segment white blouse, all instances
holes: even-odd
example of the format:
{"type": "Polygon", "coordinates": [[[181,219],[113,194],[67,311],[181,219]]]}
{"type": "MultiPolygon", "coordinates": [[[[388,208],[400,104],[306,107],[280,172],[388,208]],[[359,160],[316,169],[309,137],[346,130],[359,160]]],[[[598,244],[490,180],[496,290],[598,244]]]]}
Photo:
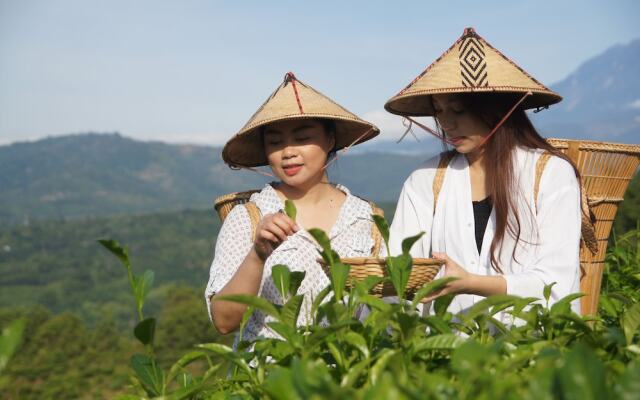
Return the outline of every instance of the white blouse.
{"type": "MultiPolygon", "coordinates": [[[[271,277],[271,270],[274,265],[281,264],[287,265],[291,271],[306,271],[306,275],[298,291],[304,298],[297,325],[305,325],[312,322],[310,311],[311,305],[316,295],[331,283],[317,261],[320,247],[303,226],[299,230],[274,250],[265,262],[262,280],[258,295],[276,304],[282,304],[282,300],[271,277]]],[[[218,236],[215,249],[215,256],[210,269],[210,278],[205,292],[205,296],[209,313],[211,296],[222,289],[233,276],[253,245],[249,215],[244,206],[235,206],[226,218],[218,236]]],[[[353,195],[342,184],[335,187],[345,193],[346,197],[335,223],[328,235],[333,249],[342,257],[365,257],[370,255],[374,245],[371,232],[373,226],[372,209],[369,203],[353,195]]],[[[256,204],[263,215],[284,211],[284,203],[269,183],[258,193],[253,194],[250,200],[256,204]]],[[[274,319],[256,310],[248,322],[243,333],[243,340],[252,341],[259,337],[280,337],[265,324],[274,319]]]]}
{"type": "MultiPolygon", "coordinates": [[[[507,230],[497,255],[507,286],[507,293],[518,296],[543,298],[543,289],[545,285],[556,282],[551,291],[550,304],[567,295],[580,291],[580,274],[579,245],[581,230],[580,188],[572,166],[560,157],[551,157],[541,177],[537,202],[537,213],[534,201],[535,165],[542,151],[518,147],[514,150],[515,194],[516,205],[520,220],[521,231],[519,242],[507,230]],[[511,257],[515,248],[515,259],[511,257]]],[[[401,240],[422,231],[427,233],[410,249],[413,257],[430,257],[432,251],[443,252],[469,272],[481,275],[499,275],[492,267],[490,261],[490,247],[496,228],[495,209],[491,212],[484,235],[480,253],[476,245],[469,167],[466,157],[458,153],[451,161],[446,171],[434,214],[434,199],[432,186],[440,156],[430,159],[412,173],[403,186],[392,225],[390,244],[392,254],[401,253],[401,240]]],[[[465,310],[485,297],[462,294],[455,297],[448,310],[454,314],[465,310]]],[[[512,321],[508,313],[500,313],[495,317],[506,323],[512,321]]],[[[580,307],[579,300],[572,302],[573,311],[579,312],[580,307]]]]}

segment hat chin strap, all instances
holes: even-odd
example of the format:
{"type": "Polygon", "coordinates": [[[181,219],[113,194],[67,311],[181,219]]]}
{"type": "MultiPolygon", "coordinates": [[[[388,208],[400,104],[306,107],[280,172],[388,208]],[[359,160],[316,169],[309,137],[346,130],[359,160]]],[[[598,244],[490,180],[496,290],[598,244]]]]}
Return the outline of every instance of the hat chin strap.
{"type": "Polygon", "coordinates": [[[372,127],[366,131],[352,142],[352,143],[342,149],[336,151],[335,156],[333,159],[326,163],[322,170],[326,170],[330,165],[338,159],[340,153],[345,154],[346,154],[351,147],[358,143],[364,138],[371,132],[375,129],[372,127]]]}
{"type": "MultiPolygon", "coordinates": [[[[427,132],[438,138],[448,144],[453,144],[453,142],[448,138],[439,133],[423,124],[420,123],[408,116],[403,116],[406,120],[410,121],[407,129],[396,143],[398,143],[403,140],[406,135],[410,132],[413,134],[412,127],[412,123],[418,126],[427,132]]],[[[530,90],[522,96],[519,101],[514,104],[511,108],[494,128],[490,132],[482,141],[478,147],[484,146],[487,142],[497,131],[506,121],[522,102],[529,96],[533,94],[530,90]]]]}

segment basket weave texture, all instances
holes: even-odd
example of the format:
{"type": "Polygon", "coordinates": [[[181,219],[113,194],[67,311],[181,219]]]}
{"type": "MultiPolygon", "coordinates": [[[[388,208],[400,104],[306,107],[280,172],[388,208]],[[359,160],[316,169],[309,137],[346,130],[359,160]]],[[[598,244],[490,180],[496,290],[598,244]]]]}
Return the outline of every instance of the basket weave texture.
{"type": "MultiPolygon", "coordinates": [[[[413,264],[406,289],[406,296],[410,299],[422,287],[427,283],[432,281],[445,261],[435,259],[425,258],[413,258],[413,264]]],[[[358,258],[342,258],[341,262],[351,266],[346,285],[347,288],[351,288],[354,281],[360,281],[369,276],[373,276],[384,277],[388,276],[385,265],[385,259],[381,258],[374,258],[360,257],[358,258]]],[[[397,294],[393,286],[389,281],[376,285],[370,293],[379,297],[386,296],[394,296],[397,294]]],[[[330,267],[322,260],[318,260],[327,276],[331,275],[330,267]]]]}
{"type": "Polygon", "coordinates": [[[584,245],[580,250],[580,258],[584,273],[581,282],[581,291],[587,295],[581,299],[582,314],[596,315],[597,310],[607,244],[616,212],[630,181],[636,172],[640,163],[640,146],[614,143],[560,139],[547,139],[550,144],[564,153],[574,162],[581,174],[582,182],[591,210],[596,217],[595,230],[598,247],[598,251],[593,255],[584,245]]]}

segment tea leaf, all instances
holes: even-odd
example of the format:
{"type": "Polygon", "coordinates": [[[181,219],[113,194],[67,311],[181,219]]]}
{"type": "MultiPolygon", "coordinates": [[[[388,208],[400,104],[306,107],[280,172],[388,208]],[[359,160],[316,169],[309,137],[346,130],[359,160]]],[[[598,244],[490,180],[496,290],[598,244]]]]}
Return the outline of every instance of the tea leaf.
{"type": "Polygon", "coordinates": [[[331,285],[334,292],[335,300],[338,301],[342,300],[345,286],[346,282],[351,266],[340,262],[336,262],[330,267],[331,277],[330,275],[331,285]]]}
{"type": "Polygon", "coordinates": [[[427,297],[432,294],[433,294],[447,286],[450,282],[454,281],[459,278],[452,277],[443,278],[437,279],[426,284],[415,293],[414,298],[412,302],[412,307],[416,307],[420,302],[423,298],[427,297]]]}
{"type": "Polygon", "coordinates": [[[285,201],[285,214],[294,221],[296,220],[297,214],[297,210],[295,205],[293,201],[292,201],[288,199],[286,200],[285,201]]]}
{"type": "Polygon", "coordinates": [[[313,237],[323,250],[321,254],[327,263],[328,265],[332,265],[336,260],[335,253],[331,248],[330,240],[329,239],[325,232],[320,229],[316,228],[312,228],[308,230],[309,234],[313,237]]]}
{"type": "Polygon", "coordinates": [[[305,271],[292,271],[290,274],[290,278],[289,291],[290,295],[296,295],[299,288],[301,284],[305,277],[306,273],[305,271]]]}
{"type": "Polygon", "coordinates": [[[182,369],[191,363],[197,360],[206,356],[205,352],[199,350],[195,350],[188,353],[184,355],[177,361],[172,365],[167,376],[167,382],[171,382],[179,373],[182,369]]]}
{"type": "Polygon", "coordinates": [[[383,238],[384,242],[388,244],[389,240],[389,226],[387,220],[382,216],[373,214],[372,217],[383,238]]]}
{"type": "Polygon", "coordinates": [[[558,314],[570,312],[571,308],[571,302],[584,296],[584,293],[573,293],[564,297],[554,304],[552,306],[550,310],[551,314],[558,314]]]}
{"type": "Polygon", "coordinates": [[[622,325],[627,342],[628,346],[632,344],[633,338],[636,332],[640,326],[640,303],[636,303],[627,310],[624,314],[622,318],[622,325]]]}
{"type": "Polygon", "coordinates": [[[0,373],[4,369],[11,358],[20,345],[22,341],[25,325],[26,323],[24,319],[17,319],[3,329],[0,338],[0,373]]]}
{"type": "Polygon", "coordinates": [[[280,311],[281,315],[281,321],[285,324],[295,327],[297,322],[301,307],[304,299],[304,295],[297,295],[289,299],[286,304],[282,307],[280,311]]]}
{"type": "Polygon", "coordinates": [[[121,263],[127,267],[130,267],[130,264],[128,252],[126,248],[121,246],[117,241],[110,239],[101,239],[97,241],[104,247],[118,258],[121,262],[121,263]]]}
{"type": "Polygon", "coordinates": [[[430,337],[418,343],[414,348],[417,353],[428,350],[447,350],[454,349],[460,346],[466,340],[453,333],[448,334],[442,334],[430,337]]]}
{"type": "Polygon", "coordinates": [[[409,255],[411,247],[425,234],[425,232],[421,232],[416,235],[410,237],[403,240],[401,245],[403,254],[409,255]]]}
{"type": "Polygon", "coordinates": [[[410,276],[412,259],[410,255],[406,254],[401,254],[403,255],[388,258],[387,269],[389,276],[400,301],[404,300],[404,296],[409,277],[410,276]]]}
{"type": "Polygon", "coordinates": [[[562,398],[573,399],[604,399],[611,398],[608,393],[604,379],[605,371],[603,364],[598,358],[589,348],[581,344],[577,344],[567,355],[564,367],[558,369],[559,382],[562,398]]]}
{"type": "Polygon", "coordinates": [[[544,286],[543,293],[544,299],[548,302],[550,298],[552,289],[553,286],[557,284],[557,282],[554,282],[550,284],[544,286]]]}
{"type": "Polygon", "coordinates": [[[142,277],[134,277],[135,285],[134,292],[138,309],[141,313],[145,300],[153,284],[154,278],[154,272],[150,270],[146,270],[142,277]]]}
{"type": "Polygon", "coordinates": [[[141,343],[145,345],[149,345],[153,344],[154,339],[155,335],[156,319],[154,318],[146,318],[137,324],[134,329],[134,335],[141,343]]]}
{"type": "Polygon", "coordinates": [[[131,366],[144,390],[151,396],[159,396],[162,394],[164,383],[164,373],[157,365],[154,359],[145,355],[135,354],[131,359],[131,366]]]}
{"type": "Polygon", "coordinates": [[[216,343],[209,343],[197,345],[198,348],[202,348],[220,356],[221,356],[240,368],[249,375],[253,375],[252,374],[251,370],[245,360],[239,355],[231,348],[225,345],[216,343]]]}
{"type": "Polygon", "coordinates": [[[370,354],[366,341],[362,335],[352,331],[346,333],[343,337],[344,341],[350,344],[360,351],[365,358],[369,358],[370,354]]]}
{"type": "Polygon", "coordinates": [[[276,307],[271,303],[265,299],[261,297],[246,295],[234,294],[236,295],[227,295],[219,297],[218,300],[229,301],[235,302],[252,306],[256,309],[260,310],[273,317],[278,319],[280,318],[280,314],[276,307]]]}
{"type": "Polygon", "coordinates": [[[284,302],[289,295],[290,281],[290,277],[291,273],[288,267],[281,264],[279,264],[272,267],[272,278],[275,286],[284,302]]]}

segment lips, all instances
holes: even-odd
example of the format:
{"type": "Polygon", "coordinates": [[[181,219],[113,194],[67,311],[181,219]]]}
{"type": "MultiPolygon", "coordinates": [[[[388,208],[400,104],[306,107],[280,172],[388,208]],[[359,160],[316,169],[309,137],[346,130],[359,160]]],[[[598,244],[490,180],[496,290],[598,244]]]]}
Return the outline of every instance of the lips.
{"type": "Polygon", "coordinates": [[[450,143],[455,146],[459,145],[465,138],[464,136],[458,136],[454,137],[450,137],[449,140],[450,143]]]}
{"type": "Polygon", "coordinates": [[[301,164],[295,164],[291,165],[283,166],[283,170],[284,172],[287,176],[291,176],[295,175],[301,170],[303,165],[301,164]]]}

